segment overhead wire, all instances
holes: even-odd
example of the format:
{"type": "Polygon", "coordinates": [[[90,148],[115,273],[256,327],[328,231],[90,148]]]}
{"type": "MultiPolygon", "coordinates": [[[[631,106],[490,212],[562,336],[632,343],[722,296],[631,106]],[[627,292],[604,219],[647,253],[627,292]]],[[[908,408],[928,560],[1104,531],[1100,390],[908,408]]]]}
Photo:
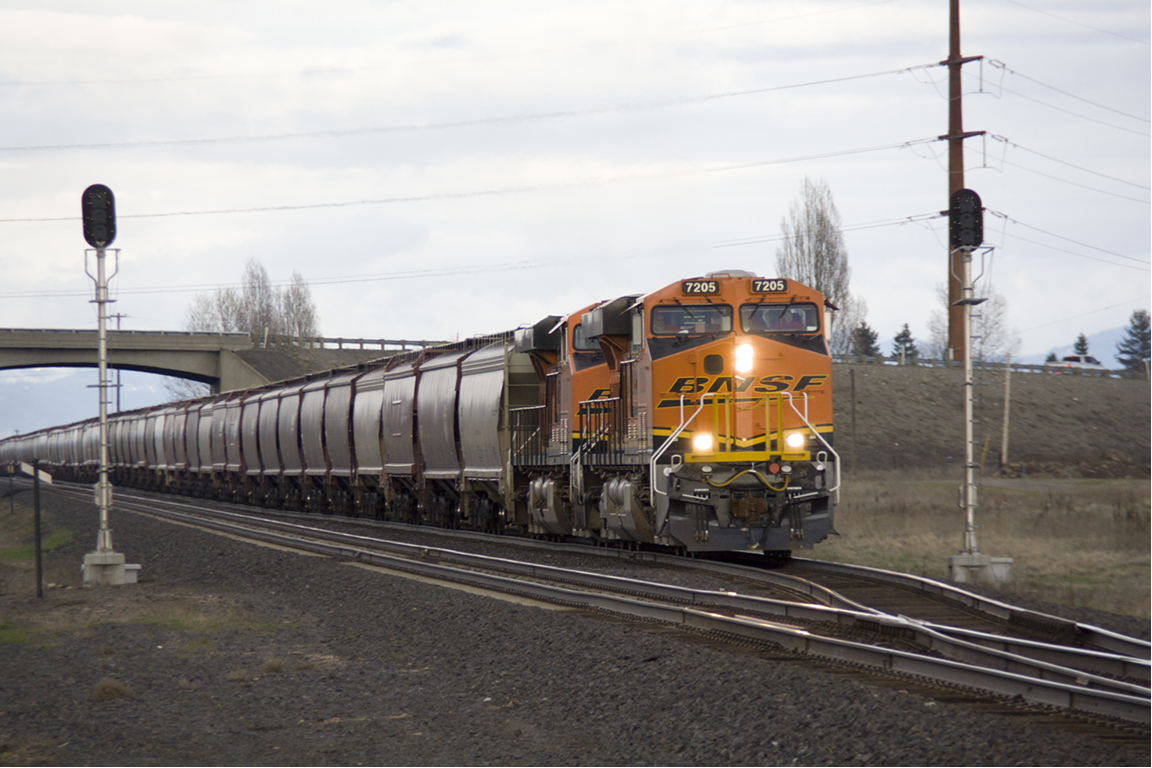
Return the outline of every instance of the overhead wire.
{"type": "Polygon", "coordinates": [[[1067,23],[1083,27],[1098,32],[1145,45],[1149,45],[1148,41],[1138,39],[1112,31],[1099,28],[1079,21],[1055,14],[1015,0],[1005,0],[1006,2],[1031,11],[1054,18],[1067,23]]]}
{"type": "Polygon", "coordinates": [[[1052,250],[1114,266],[1152,273],[1152,264],[1140,259],[1100,248],[1065,237],[1040,228],[1025,224],[998,211],[985,209],[985,213],[1005,219],[1010,222],[1058,239],[1085,247],[1123,259],[1134,262],[1134,264],[1119,263],[1060,247],[1021,236],[1015,233],[1011,234],[1013,238],[1052,250]]]}
{"type": "MultiPolygon", "coordinates": [[[[1131,134],[1145,137],[1150,136],[1149,132],[1123,126],[1085,115],[1081,113],[1055,105],[999,85],[999,90],[1056,111],[1076,117],[1080,119],[1131,134]]],[[[971,74],[966,76],[973,77],[971,74]]]]}
{"type": "Polygon", "coordinates": [[[1001,163],[1050,179],[1091,191],[1127,200],[1148,204],[1151,201],[1114,192],[1113,192],[1066,179],[1018,164],[1001,158],[1001,163]]]}
{"type": "Polygon", "coordinates": [[[1020,150],[1075,169],[1123,184],[1146,190],[1151,188],[1147,185],[1141,184],[1123,179],[1086,168],[1028,148],[1010,140],[1003,136],[991,134],[988,137],[1020,150]]]}
{"type": "MultiPolygon", "coordinates": [[[[736,170],[764,166],[838,157],[848,155],[895,149],[938,141],[938,136],[884,145],[869,146],[808,155],[706,168],[693,168],[570,181],[455,192],[444,192],[370,199],[199,210],[191,210],[148,213],[117,213],[117,218],[154,218],[302,210],[367,205],[378,205],[518,194],[667,178],[675,176],[736,170]]],[[[79,216],[57,217],[18,217],[0,218],[0,223],[71,221],[79,220],[79,216]]]]}
{"type": "Polygon", "coordinates": [[[1152,119],[1130,113],[1096,102],[1028,76],[1010,68],[1002,61],[995,59],[988,59],[987,62],[990,66],[1001,69],[1005,72],[1016,76],[1061,94],[1099,108],[1146,123],[1152,123],[1152,119]]]}
{"type": "Polygon", "coordinates": [[[1100,308],[1076,315],[1063,316],[1056,320],[1040,324],[1023,329],[1023,331],[1027,331],[1045,327],[1091,315],[1125,306],[1129,306],[1138,302],[1146,303],[1149,297],[1146,295],[1115,304],[1100,308]]]}
{"type": "MultiPolygon", "coordinates": [[[[890,226],[897,226],[915,223],[941,217],[941,213],[923,214],[847,225],[840,227],[840,232],[851,232],[890,226]]],[[[712,246],[716,248],[730,247],[771,242],[778,242],[786,239],[784,235],[777,235],[773,236],[754,236],[713,242],[712,246]]]]}
{"type": "Polygon", "coordinates": [[[257,142],[346,137],[365,135],[453,129],[560,119],[663,108],[817,86],[906,73],[915,70],[941,66],[938,62],[875,72],[752,89],[585,108],[428,123],[418,123],[271,134],[256,134],[221,137],[113,142],[96,142],[40,145],[0,146],[0,152],[28,152],[70,150],[114,149],[175,146],[193,146],[248,142],[257,142]]]}

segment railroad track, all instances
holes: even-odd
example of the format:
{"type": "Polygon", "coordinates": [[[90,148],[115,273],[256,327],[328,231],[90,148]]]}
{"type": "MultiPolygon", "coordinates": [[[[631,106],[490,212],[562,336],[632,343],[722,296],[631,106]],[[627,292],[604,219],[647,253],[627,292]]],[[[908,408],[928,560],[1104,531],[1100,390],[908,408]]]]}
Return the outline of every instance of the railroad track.
{"type": "MultiPolygon", "coordinates": [[[[776,649],[906,679],[1063,712],[1139,730],[1148,730],[1150,706],[1148,643],[1110,633],[1080,630],[1081,639],[1098,635],[1112,643],[1126,642],[1133,655],[1036,640],[919,620],[867,606],[809,578],[815,572],[830,571],[845,580],[850,570],[804,561],[798,569],[806,574],[766,572],[728,563],[675,559],[679,567],[700,568],[792,592],[791,599],[658,583],[386,539],[295,522],[120,491],[116,507],[247,539],[315,553],[427,578],[638,620],[659,623],[727,642],[776,649]]],[[[965,606],[964,615],[995,616],[1011,606],[996,605],[965,606]]],[[[55,491],[88,500],[90,490],[83,487],[57,487],[55,491]]],[[[666,556],[653,553],[625,553],[626,558],[662,561],[666,556]]],[[[347,522],[344,518],[309,518],[308,522],[347,522]]],[[[946,601],[965,603],[956,595],[948,594],[946,601]]],[[[949,586],[936,584],[930,591],[949,586]]]]}

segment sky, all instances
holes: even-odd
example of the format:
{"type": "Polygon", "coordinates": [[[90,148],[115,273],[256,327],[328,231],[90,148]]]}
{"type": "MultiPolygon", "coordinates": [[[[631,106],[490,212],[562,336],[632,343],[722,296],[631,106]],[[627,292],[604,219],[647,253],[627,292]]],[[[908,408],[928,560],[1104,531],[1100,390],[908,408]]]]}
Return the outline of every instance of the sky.
{"type": "MultiPolygon", "coordinates": [[[[947,273],[947,130],[948,1],[944,0],[677,0],[427,2],[374,0],[196,2],[7,0],[0,16],[0,328],[95,328],[96,318],[80,220],[80,194],[93,183],[107,184],[116,196],[118,269],[110,288],[124,330],[181,330],[194,294],[239,284],[246,261],[256,258],[279,285],[298,272],[309,283],[325,337],[452,339],[509,329],[590,304],[727,268],[773,276],[781,226],[807,178],[828,183],[844,228],[853,295],[863,298],[884,350],[905,323],[923,340],[947,273]]],[[[963,0],[962,54],[984,58],[964,66],[964,129],[986,133],[965,143],[966,182],[983,200],[985,246],[974,261],[978,292],[1004,295],[1020,355],[1040,354],[1127,324],[1133,311],[1150,307],[1150,7],[1144,0],[963,0]]],[[[63,422],[59,391],[96,406],[95,371],[0,371],[0,436],[63,422]]],[[[169,399],[155,377],[125,373],[125,408],[169,399]]],[[[1110,363],[1113,349],[1091,350],[1110,363]]]]}

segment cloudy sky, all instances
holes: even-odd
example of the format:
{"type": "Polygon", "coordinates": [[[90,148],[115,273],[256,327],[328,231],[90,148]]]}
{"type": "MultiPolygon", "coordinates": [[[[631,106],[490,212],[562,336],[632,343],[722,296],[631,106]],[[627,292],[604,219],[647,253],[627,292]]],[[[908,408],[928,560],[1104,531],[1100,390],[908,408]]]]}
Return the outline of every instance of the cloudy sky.
{"type": "MultiPolygon", "coordinates": [[[[179,330],[194,293],[239,283],[245,261],[255,257],[278,283],[299,271],[311,285],[323,335],[349,337],[448,338],[501,330],[725,267],[773,275],[780,226],[806,177],[828,182],[844,225],[855,294],[863,298],[886,351],[904,322],[923,340],[946,273],[946,154],[948,19],[947,0],[626,0],[571,2],[400,0],[133,2],[7,1],[0,11],[0,328],[93,328],[95,316],[79,218],[81,192],[92,183],[106,183],[117,195],[119,272],[111,285],[125,329],[179,330]]],[[[1005,295],[1022,354],[1039,354],[1126,323],[1133,310],[1150,307],[1149,3],[1141,0],[963,0],[963,54],[985,58],[965,66],[964,127],[987,135],[966,142],[966,184],[984,198],[987,253],[977,262],[981,288],[1005,295]]],[[[46,371],[0,372],[0,436],[59,422],[56,411],[38,406],[31,394],[63,374],[46,371]]],[[[132,405],[166,398],[149,376],[132,378],[132,405]]],[[[76,399],[94,398],[90,373],[70,374],[76,399]]]]}

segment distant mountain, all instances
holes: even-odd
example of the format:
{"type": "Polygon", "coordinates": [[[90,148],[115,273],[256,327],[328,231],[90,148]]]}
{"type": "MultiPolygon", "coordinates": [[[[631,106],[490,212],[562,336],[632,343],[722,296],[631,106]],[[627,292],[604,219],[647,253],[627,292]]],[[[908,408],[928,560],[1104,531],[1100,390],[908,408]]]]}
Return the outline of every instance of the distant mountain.
{"type": "MultiPolygon", "coordinates": [[[[1125,336],[1128,326],[1124,326],[1099,332],[1086,337],[1089,347],[1089,354],[1095,357],[1104,365],[1110,368],[1117,368],[1121,367],[1115,358],[1117,346],[1125,336]]],[[[1014,357],[1013,360],[1022,364],[1041,364],[1045,362],[1050,351],[1055,353],[1058,358],[1072,354],[1075,341],[1075,336],[1068,345],[1039,353],[1023,355],[1018,358],[1014,357]]]]}
{"type": "MultiPolygon", "coordinates": [[[[16,432],[25,433],[52,426],[58,426],[97,417],[99,413],[99,402],[96,387],[97,373],[95,369],[35,369],[28,371],[5,371],[0,378],[0,439],[16,432]]],[[[172,399],[163,388],[161,376],[127,371],[122,374],[121,408],[127,410],[165,402],[172,399]]],[[[114,392],[109,395],[112,412],[116,401],[114,392]]],[[[115,384],[115,373],[110,371],[110,381],[115,384]]]]}

